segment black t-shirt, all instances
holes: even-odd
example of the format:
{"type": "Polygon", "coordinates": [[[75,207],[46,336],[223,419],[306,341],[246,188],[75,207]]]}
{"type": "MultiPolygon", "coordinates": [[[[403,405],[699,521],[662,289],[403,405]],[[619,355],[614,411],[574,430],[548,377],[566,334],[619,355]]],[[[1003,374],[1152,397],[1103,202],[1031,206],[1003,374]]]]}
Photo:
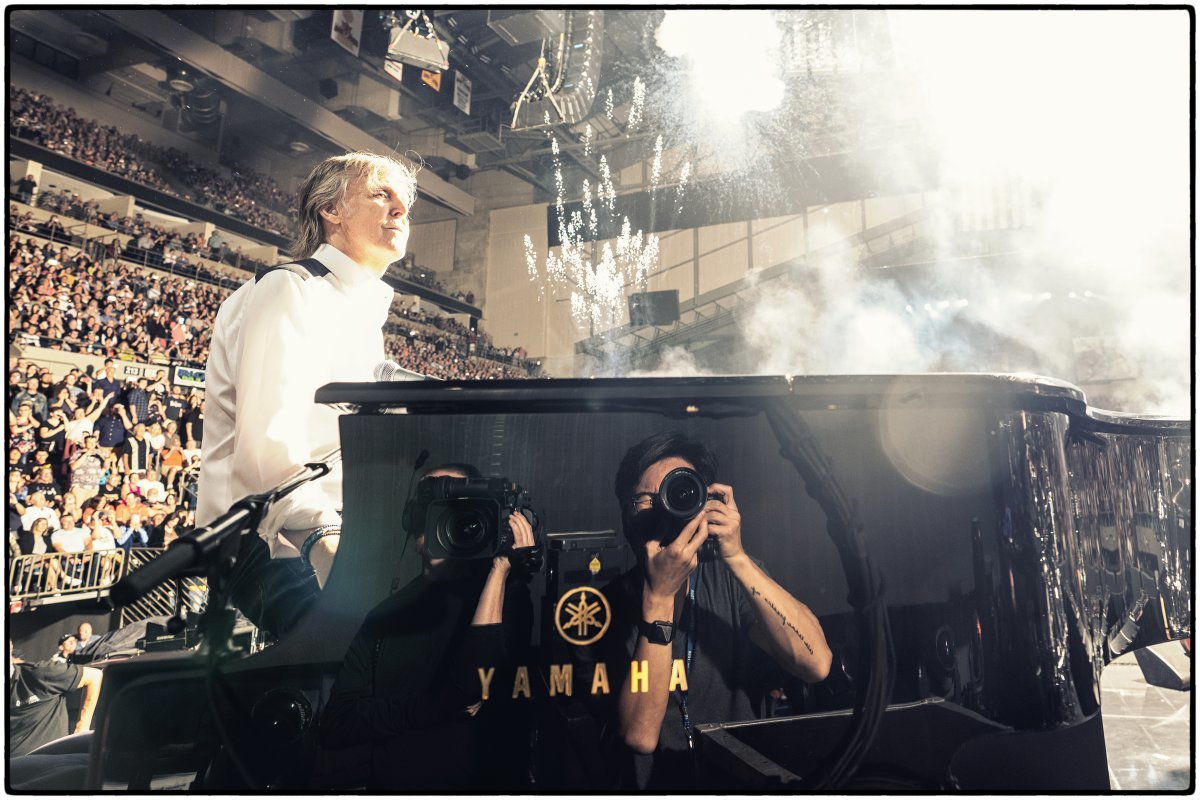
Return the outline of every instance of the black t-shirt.
{"type": "MultiPolygon", "coordinates": [[[[750,642],[748,632],[757,619],[750,599],[722,560],[701,561],[697,568],[695,621],[692,664],[687,673],[688,693],[688,714],[692,725],[759,719],[762,715],[766,677],[770,664],[769,657],[750,642]]],[[[670,694],[655,754],[640,755],[622,746],[618,747],[621,788],[663,791],[704,788],[695,786],[695,771],[683,726],[678,690],[670,694]]],[[[614,695],[621,691],[638,641],[637,623],[642,615],[641,595],[643,576],[638,566],[612,581],[603,591],[613,605],[613,627],[605,637],[603,650],[614,695]]],[[[688,638],[689,614],[687,604],[680,616],[672,643],[673,659],[685,660],[688,638]]]]}
{"type": "Polygon", "coordinates": [[[184,398],[168,395],[165,401],[165,412],[168,419],[179,422],[188,408],[188,404],[184,398]]]}
{"type": "Polygon", "coordinates": [[[535,667],[524,659],[531,627],[531,606],[527,586],[512,580],[506,586],[502,625],[470,626],[482,585],[481,577],[430,581],[422,575],[384,601],[371,612],[351,644],[323,718],[321,734],[327,764],[335,764],[324,778],[340,788],[364,786],[369,790],[463,790],[520,791],[528,760],[528,718],[533,699],[512,698],[515,665],[528,663],[532,687],[535,667]],[[489,699],[473,718],[464,711],[481,697],[480,667],[496,669],[489,687],[489,699]]]}
{"type": "Polygon", "coordinates": [[[82,671],[78,666],[47,661],[35,663],[15,663],[9,682],[9,704],[10,756],[24,755],[43,744],[68,735],[68,717],[64,696],[81,685],[82,671]]]}
{"type": "Polygon", "coordinates": [[[26,464],[22,467],[19,468],[31,482],[35,478],[37,471],[43,466],[49,466],[53,467],[49,460],[40,464],[31,458],[27,460],[26,464]]]}
{"type": "Polygon", "coordinates": [[[43,493],[48,505],[53,504],[59,497],[62,493],[57,483],[52,480],[49,482],[34,482],[27,484],[27,490],[29,495],[39,491],[43,493]]]}
{"type": "Polygon", "coordinates": [[[184,414],[184,431],[185,435],[190,434],[192,439],[198,444],[202,443],[204,415],[198,406],[184,414]],[[189,433],[186,425],[192,425],[189,433]]]}

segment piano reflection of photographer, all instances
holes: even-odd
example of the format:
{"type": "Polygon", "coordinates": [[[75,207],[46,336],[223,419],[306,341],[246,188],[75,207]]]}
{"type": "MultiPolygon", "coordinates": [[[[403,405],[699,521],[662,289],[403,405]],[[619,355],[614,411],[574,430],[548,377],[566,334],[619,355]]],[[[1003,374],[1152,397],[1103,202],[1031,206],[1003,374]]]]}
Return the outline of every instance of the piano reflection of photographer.
{"type": "Polygon", "coordinates": [[[694,725],[762,717],[769,659],[803,680],[816,683],[828,674],[832,657],[816,615],[769,577],[760,563],[744,553],[741,538],[741,519],[731,486],[715,482],[716,458],[705,445],[678,432],[652,435],[626,452],[614,481],[625,531],[639,562],[606,589],[613,606],[614,628],[609,635],[609,674],[625,675],[616,698],[617,731],[623,744],[618,780],[623,788],[668,790],[696,788],[691,753],[694,725]],[[644,683],[633,687],[631,669],[614,670],[614,660],[645,662],[644,683]],[[682,665],[687,689],[673,679],[673,665],[682,665]]]}
{"type": "Polygon", "coordinates": [[[473,465],[449,464],[429,470],[417,484],[414,498],[404,508],[404,526],[423,561],[423,573],[371,611],[350,646],[322,718],[320,738],[323,749],[313,788],[421,791],[441,789],[519,791],[528,777],[530,700],[512,697],[516,666],[527,664],[533,610],[526,580],[541,564],[535,531],[540,526],[524,491],[500,478],[484,478],[473,465]],[[486,701],[479,669],[490,676],[486,701]]]}

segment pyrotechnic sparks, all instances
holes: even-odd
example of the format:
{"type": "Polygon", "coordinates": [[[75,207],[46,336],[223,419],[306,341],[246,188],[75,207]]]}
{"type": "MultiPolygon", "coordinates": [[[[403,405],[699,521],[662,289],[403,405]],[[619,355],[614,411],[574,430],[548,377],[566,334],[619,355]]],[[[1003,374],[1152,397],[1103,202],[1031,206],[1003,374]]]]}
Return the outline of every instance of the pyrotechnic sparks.
{"type": "Polygon", "coordinates": [[[524,249],[527,267],[531,280],[538,280],[540,276],[537,265],[537,256],[530,235],[526,234],[523,238],[524,249]]]}
{"type": "Polygon", "coordinates": [[[645,105],[646,87],[640,76],[635,77],[633,88],[633,97],[627,121],[627,130],[630,131],[636,130],[641,123],[643,110],[645,105]]]}
{"type": "Polygon", "coordinates": [[[651,176],[651,191],[653,192],[660,184],[662,172],[663,137],[660,133],[656,139],[652,163],[651,176]]]}
{"type": "MultiPolygon", "coordinates": [[[[601,243],[597,258],[595,240],[600,233],[603,212],[608,224],[616,224],[615,204],[616,192],[607,158],[601,156],[599,167],[601,182],[595,189],[595,203],[591,182],[585,179],[580,188],[582,211],[567,212],[560,145],[556,137],[551,136],[556,194],[555,204],[559,251],[547,253],[544,275],[537,265],[537,254],[528,235],[524,238],[525,256],[530,280],[538,282],[542,293],[547,282],[568,292],[572,317],[580,326],[590,326],[593,331],[611,329],[624,319],[627,291],[644,290],[659,257],[659,239],[655,234],[634,229],[628,217],[620,220],[620,232],[615,240],[601,243]]],[[[654,167],[655,183],[661,180],[662,136],[657,140],[654,167]]],[[[686,182],[687,170],[681,180],[686,182]]]]}
{"type": "Polygon", "coordinates": [[[605,206],[610,213],[615,211],[616,190],[613,183],[610,169],[606,157],[602,155],[600,159],[599,168],[601,179],[601,183],[598,189],[598,193],[605,206]]]}
{"type": "Polygon", "coordinates": [[[590,183],[584,178],[581,191],[584,214],[587,218],[588,230],[592,238],[596,237],[598,233],[598,220],[595,208],[592,202],[590,183]]]}
{"type": "Polygon", "coordinates": [[[690,175],[691,166],[690,162],[686,162],[681,166],[679,182],[676,191],[676,210],[681,213],[683,209],[683,202],[690,175]]]}

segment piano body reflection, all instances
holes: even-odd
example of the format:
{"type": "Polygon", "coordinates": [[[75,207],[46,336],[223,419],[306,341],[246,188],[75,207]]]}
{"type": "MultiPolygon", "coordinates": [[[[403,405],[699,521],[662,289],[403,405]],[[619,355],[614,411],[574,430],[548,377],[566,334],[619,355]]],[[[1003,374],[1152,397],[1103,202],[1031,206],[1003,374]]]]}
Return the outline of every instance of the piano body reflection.
{"type": "MultiPolygon", "coordinates": [[[[1105,789],[1108,785],[1099,692],[1103,667],[1123,651],[1191,636],[1192,436],[1189,422],[1091,410],[1078,388],[1042,377],[953,375],[430,382],[330,385],[319,391],[318,402],[343,404],[344,530],[336,564],[320,600],[299,626],[272,647],[222,665],[224,692],[215,707],[245,724],[232,740],[219,736],[195,660],[150,654],[110,667],[98,716],[90,779],[94,788],[143,788],[158,775],[195,773],[199,788],[243,788],[221,765],[236,748],[258,787],[306,788],[315,747],[313,730],[344,651],[366,612],[420,571],[398,522],[418,459],[475,463],[487,474],[509,476],[534,493],[549,532],[619,530],[619,510],[610,490],[623,451],[649,433],[677,428],[705,441],[721,458],[720,478],[736,489],[746,550],[767,563],[773,577],[818,614],[835,654],[834,671],[822,684],[787,686],[788,716],[704,727],[699,740],[709,786],[731,788],[802,787],[827,764],[848,731],[870,724],[869,744],[844,788],[1105,789]],[[862,589],[852,585],[854,552],[869,563],[891,639],[874,639],[862,621],[862,589]],[[880,646],[890,648],[885,691],[868,721],[859,705],[880,646]],[[830,497],[839,498],[847,519],[833,520],[830,497]],[[848,548],[833,534],[854,536],[860,548],[848,548]]],[[[539,791],[604,788],[594,770],[553,749],[574,737],[576,719],[568,713],[548,716],[536,738],[539,791]]],[[[554,569],[539,585],[547,609],[575,575],[554,569]]],[[[538,628],[545,661],[562,647],[544,618],[538,628]]],[[[625,554],[605,557],[601,577],[610,576],[625,554]]]]}

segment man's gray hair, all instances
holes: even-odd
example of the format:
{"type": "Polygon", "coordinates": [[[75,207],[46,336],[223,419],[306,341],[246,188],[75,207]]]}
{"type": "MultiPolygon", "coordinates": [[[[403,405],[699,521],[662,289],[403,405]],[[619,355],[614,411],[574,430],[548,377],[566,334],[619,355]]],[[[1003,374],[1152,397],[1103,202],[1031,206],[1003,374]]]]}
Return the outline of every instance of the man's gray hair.
{"type": "Polygon", "coordinates": [[[325,240],[320,211],[343,205],[350,182],[359,177],[378,180],[391,175],[401,175],[401,199],[407,208],[411,208],[416,196],[416,170],[411,166],[394,158],[366,152],[353,152],[340,156],[330,157],[316,165],[301,186],[298,195],[298,232],[290,250],[290,256],[298,260],[310,257],[325,240]]]}

